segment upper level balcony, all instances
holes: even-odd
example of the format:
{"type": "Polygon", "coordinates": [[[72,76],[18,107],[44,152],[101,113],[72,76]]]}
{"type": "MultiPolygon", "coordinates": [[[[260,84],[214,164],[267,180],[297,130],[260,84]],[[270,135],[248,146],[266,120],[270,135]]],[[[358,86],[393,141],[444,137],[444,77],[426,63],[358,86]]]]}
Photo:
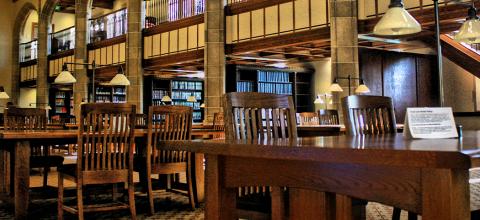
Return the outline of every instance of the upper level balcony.
{"type": "Polygon", "coordinates": [[[37,59],[37,48],[38,42],[36,38],[35,40],[29,41],[31,42],[21,43],[19,46],[19,61],[22,62],[26,62],[28,61],[37,59]]]}
{"type": "Polygon", "coordinates": [[[49,35],[51,41],[49,54],[55,54],[64,51],[70,50],[75,48],[75,27],[73,26],[63,30],[52,33],[49,35]]]}
{"type": "Polygon", "coordinates": [[[179,20],[191,17],[205,13],[205,0],[151,0],[149,1],[144,1],[145,23],[145,28],[149,28],[165,23],[179,20]]]}
{"type": "Polygon", "coordinates": [[[95,43],[101,41],[118,37],[127,33],[127,8],[121,9],[108,14],[95,18],[89,20],[89,25],[90,35],[89,37],[90,43],[95,43]]]}

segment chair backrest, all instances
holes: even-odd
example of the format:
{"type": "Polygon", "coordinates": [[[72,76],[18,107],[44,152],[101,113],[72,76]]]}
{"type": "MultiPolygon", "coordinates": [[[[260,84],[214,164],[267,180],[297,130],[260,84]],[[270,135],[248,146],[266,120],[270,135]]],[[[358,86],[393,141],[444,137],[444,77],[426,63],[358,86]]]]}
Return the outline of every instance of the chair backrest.
{"type": "MultiPolygon", "coordinates": [[[[222,112],[216,112],[218,113],[214,113],[213,128],[214,130],[219,131],[225,131],[225,125],[224,116],[222,112]]],[[[225,138],[225,134],[223,133],[221,134],[215,134],[213,135],[213,139],[223,139],[225,138]]]]}
{"type": "Polygon", "coordinates": [[[147,158],[151,159],[152,168],[157,164],[163,163],[186,162],[188,153],[185,151],[166,151],[157,149],[160,141],[169,140],[191,140],[191,135],[193,111],[192,107],[182,106],[150,106],[148,114],[148,127],[147,158]]]}
{"type": "Polygon", "coordinates": [[[146,128],[147,126],[147,115],[145,114],[137,114],[136,117],[136,128],[146,128]]]}
{"type": "Polygon", "coordinates": [[[94,103],[90,104],[82,104],[81,107],[80,121],[78,133],[78,148],[77,171],[101,171],[124,170],[129,170],[133,169],[133,152],[136,109],[135,105],[127,104],[101,103],[94,103]]]}
{"type": "Polygon", "coordinates": [[[292,96],[263,93],[245,92],[247,93],[229,93],[224,96],[224,113],[226,137],[228,140],[243,139],[267,139],[290,138],[297,138],[297,133],[295,111],[292,96]]]}
{"type": "Polygon", "coordinates": [[[319,125],[319,118],[316,112],[304,112],[300,113],[297,113],[299,118],[299,124],[302,125],[319,125]]]}
{"type": "Polygon", "coordinates": [[[5,130],[26,130],[30,131],[37,130],[45,130],[47,126],[46,110],[38,108],[26,108],[10,107],[4,111],[5,116],[5,121],[4,126],[5,130]]]}
{"type": "Polygon", "coordinates": [[[339,118],[338,111],[336,110],[328,110],[322,109],[318,111],[319,120],[319,124],[322,125],[339,125],[339,118]]]}
{"type": "Polygon", "coordinates": [[[393,103],[391,97],[377,96],[349,96],[343,98],[342,102],[346,129],[348,134],[352,135],[375,134],[396,133],[396,124],[393,103]]]}

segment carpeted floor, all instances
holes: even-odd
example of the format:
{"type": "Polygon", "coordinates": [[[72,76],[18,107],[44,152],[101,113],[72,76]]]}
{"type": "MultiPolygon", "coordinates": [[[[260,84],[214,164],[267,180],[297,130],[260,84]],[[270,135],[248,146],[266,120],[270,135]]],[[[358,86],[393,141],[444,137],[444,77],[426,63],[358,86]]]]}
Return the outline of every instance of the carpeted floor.
{"type": "MultiPolygon", "coordinates": [[[[164,220],[177,219],[204,219],[204,214],[203,203],[200,208],[190,210],[187,197],[180,194],[163,191],[156,191],[155,207],[156,213],[152,216],[147,216],[148,201],[146,195],[137,192],[135,197],[137,212],[138,219],[160,219],[164,220]]],[[[37,187],[41,186],[42,178],[40,175],[31,175],[31,187],[35,187],[31,191],[31,195],[30,214],[29,219],[40,219],[44,220],[57,219],[57,203],[56,194],[57,176],[55,172],[50,173],[48,180],[51,190],[48,194],[42,189],[37,187]]],[[[370,202],[367,206],[367,220],[387,220],[391,219],[392,207],[386,206],[376,203],[370,202]]],[[[128,210],[123,211],[85,214],[86,219],[130,219],[130,214],[128,210]]],[[[476,207],[480,202],[480,172],[476,173],[471,173],[471,192],[472,208],[480,208],[476,207]]],[[[11,207],[0,201],[0,220],[7,219],[13,219],[13,212],[11,207]]],[[[66,202],[75,202],[74,197],[74,191],[66,192],[66,202]]],[[[65,219],[76,219],[74,215],[65,213],[65,219]]],[[[72,187],[75,185],[70,182],[65,182],[65,187],[72,187]]],[[[407,220],[406,212],[402,212],[402,220],[407,220]]],[[[95,201],[103,199],[101,195],[94,198],[95,201]]]]}

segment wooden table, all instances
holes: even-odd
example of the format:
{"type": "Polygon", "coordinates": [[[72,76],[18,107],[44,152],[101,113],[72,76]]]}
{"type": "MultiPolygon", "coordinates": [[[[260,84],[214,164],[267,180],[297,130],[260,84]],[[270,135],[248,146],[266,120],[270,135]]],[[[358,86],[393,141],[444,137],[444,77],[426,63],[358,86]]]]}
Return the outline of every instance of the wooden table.
{"type": "MultiPolygon", "coordinates": [[[[15,208],[15,219],[26,219],[28,216],[29,194],[30,176],[30,164],[29,164],[31,152],[30,145],[47,144],[73,144],[77,142],[77,130],[58,130],[36,131],[8,131],[2,130],[0,133],[0,149],[4,150],[8,150],[15,155],[13,171],[14,172],[13,185],[13,201],[15,208]]],[[[197,197],[199,201],[203,201],[204,193],[204,190],[203,154],[195,154],[195,162],[191,168],[196,170],[193,172],[197,187],[197,197]]],[[[145,146],[145,141],[147,134],[147,129],[136,129],[135,134],[137,146],[145,146]]],[[[1,166],[4,161],[2,157],[0,157],[0,176],[4,176],[4,171],[1,166]]],[[[3,185],[3,181],[0,181],[0,193],[5,186],[3,185]]],[[[214,131],[202,131],[201,134],[211,133],[214,131]]]]}
{"type": "Polygon", "coordinates": [[[270,186],[288,186],[290,195],[289,219],[351,219],[351,197],[378,202],[422,214],[423,218],[428,220],[449,219],[470,219],[468,169],[479,166],[480,132],[464,131],[464,139],[411,140],[407,140],[400,134],[392,134],[380,136],[341,136],[300,138],[296,140],[262,141],[235,141],[231,142],[219,141],[163,142],[162,148],[172,150],[186,150],[206,154],[206,219],[233,219],[235,214],[237,186],[265,185],[270,186]]]}
{"type": "Polygon", "coordinates": [[[298,125],[297,127],[297,131],[298,137],[306,137],[325,136],[333,136],[343,134],[345,131],[345,127],[342,125],[298,125]]]}

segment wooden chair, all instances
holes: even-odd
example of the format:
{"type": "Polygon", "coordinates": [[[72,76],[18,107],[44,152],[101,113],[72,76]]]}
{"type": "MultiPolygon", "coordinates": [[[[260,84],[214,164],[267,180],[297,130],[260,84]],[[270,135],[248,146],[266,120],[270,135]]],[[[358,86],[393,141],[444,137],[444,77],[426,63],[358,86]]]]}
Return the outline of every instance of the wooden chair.
{"type": "Polygon", "coordinates": [[[95,104],[85,104],[81,105],[81,113],[78,134],[78,156],[76,164],[70,164],[62,166],[58,175],[58,219],[63,219],[63,210],[78,215],[78,219],[84,219],[84,212],[101,211],[110,211],[129,208],[133,219],[136,219],[133,178],[133,161],[135,117],[135,105],[125,104],[99,103],[95,104]],[[90,205],[84,206],[83,201],[83,187],[92,184],[116,184],[119,183],[128,183],[128,190],[129,204],[117,202],[108,207],[105,205],[90,205]],[[77,207],[68,206],[63,204],[64,178],[75,182],[77,186],[77,207]]]}
{"type": "MultiPolygon", "coordinates": [[[[225,124],[224,117],[223,113],[217,113],[219,112],[215,113],[214,112],[213,128],[214,130],[219,131],[225,131],[225,124]]],[[[213,135],[213,139],[225,139],[225,135],[224,133],[222,134],[217,134],[213,135]]]]}
{"type": "MultiPolygon", "coordinates": [[[[39,130],[43,130],[47,129],[47,125],[46,110],[38,108],[24,108],[10,107],[4,110],[5,118],[4,130],[25,130],[30,131],[39,130]]],[[[48,182],[48,173],[51,167],[57,167],[57,168],[63,164],[64,159],[62,156],[50,155],[50,146],[32,146],[30,161],[30,168],[43,168],[43,187],[46,187],[48,182]]]]}
{"type": "MultiPolygon", "coordinates": [[[[347,134],[354,135],[376,135],[381,134],[396,133],[396,123],[392,99],[390,97],[378,96],[356,96],[343,97],[342,101],[345,123],[347,134]]],[[[394,207],[392,218],[394,220],[399,220],[401,210],[394,207]]],[[[416,219],[416,214],[408,212],[409,219],[416,219]]]]}
{"type": "MultiPolygon", "coordinates": [[[[229,93],[224,96],[224,111],[226,138],[228,140],[238,140],[277,139],[288,138],[293,139],[297,138],[297,132],[295,112],[292,96],[272,94],[247,92],[249,93],[229,93]]],[[[270,207],[268,207],[272,214],[272,219],[283,218],[285,209],[283,200],[284,192],[283,188],[279,187],[252,186],[250,187],[240,187],[237,197],[248,197],[251,195],[258,195],[264,198],[271,194],[270,207]]],[[[250,217],[249,212],[245,212],[245,216],[250,217]]],[[[237,207],[242,207],[241,201],[237,207]]],[[[239,215],[242,215],[242,210],[240,210],[239,215]]],[[[247,203],[252,203],[248,200],[247,203]]]]}
{"type": "Polygon", "coordinates": [[[147,126],[147,115],[145,114],[137,114],[136,117],[136,128],[146,128],[147,126]]]}
{"type": "MultiPolygon", "coordinates": [[[[172,140],[191,140],[192,121],[193,111],[191,107],[183,106],[150,106],[148,116],[148,128],[147,151],[143,156],[135,158],[135,170],[140,172],[141,181],[147,185],[148,191],[148,196],[150,208],[149,210],[150,214],[154,214],[154,207],[151,174],[165,174],[170,175],[185,172],[187,176],[187,185],[189,201],[193,210],[195,207],[195,197],[196,193],[194,190],[191,170],[192,156],[190,152],[182,151],[166,151],[158,149],[159,141],[172,140]]],[[[170,186],[170,178],[168,180],[170,186]]]]}
{"type": "Polygon", "coordinates": [[[329,110],[321,109],[318,111],[319,123],[321,125],[340,125],[338,112],[337,110],[329,110]]]}
{"type": "Polygon", "coordinates": [[[317,114],[318,113],[312,112],[301,112],[303,113],[298,113],[299,121],[299,125],[319,125],[319,118],[317,114]]]}
{"type": "Polygon", "coordinates": [[[342,101],[346,130],[348,134],[353,135],[379,134],[396,133],[396,124],[393,103],[391,97],[377,96],[349,96],[343,98],[342,101]]]}

